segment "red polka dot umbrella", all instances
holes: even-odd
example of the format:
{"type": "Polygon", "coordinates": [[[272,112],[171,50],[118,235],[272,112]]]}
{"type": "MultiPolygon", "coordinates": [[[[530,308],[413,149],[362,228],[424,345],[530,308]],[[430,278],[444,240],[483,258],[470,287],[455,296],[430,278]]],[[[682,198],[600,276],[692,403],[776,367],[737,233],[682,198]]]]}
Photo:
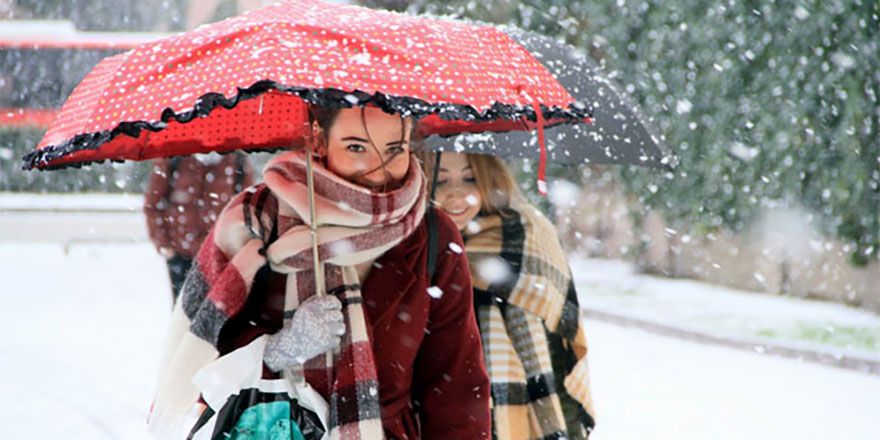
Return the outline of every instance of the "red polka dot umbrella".
{"type": "Polygon", "coordinates": [[[142,160],[214,151],[253,150],[302,146],[307,125],[306,103],[335,108],[369,104],[419,119],[422,135],[541,129],[546,125],[586,122],[590,114],[529,51],[496,28],[447,20],[432,19],[309,0],[282,2],[191,31],[146,44],[100,62],[72,93],[35,151],[24,157],[24,168],[52,169],[105,160],[142,160]]]}

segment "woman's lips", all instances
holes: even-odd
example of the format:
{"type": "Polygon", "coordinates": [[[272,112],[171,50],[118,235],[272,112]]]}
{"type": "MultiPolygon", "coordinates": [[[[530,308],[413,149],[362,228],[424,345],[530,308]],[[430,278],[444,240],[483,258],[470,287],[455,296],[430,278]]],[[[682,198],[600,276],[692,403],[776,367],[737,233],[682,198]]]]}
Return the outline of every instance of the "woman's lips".
{"type": "Polygon", "coordinates": [[[454,216],[458,216],[464,214],[467,210],[467,208],[455,209],[450,209],[444,208],[443,210],[448,214],[454,216]]]}

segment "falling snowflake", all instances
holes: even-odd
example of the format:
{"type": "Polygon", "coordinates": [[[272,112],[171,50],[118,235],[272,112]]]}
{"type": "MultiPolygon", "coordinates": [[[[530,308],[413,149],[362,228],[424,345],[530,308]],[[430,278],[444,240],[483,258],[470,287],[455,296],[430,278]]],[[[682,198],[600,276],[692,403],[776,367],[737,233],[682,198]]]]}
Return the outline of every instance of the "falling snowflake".
{"type": "Polygon", "coordinates": [[[436,286],[432,286],[427,289],[428,294],[431,298],[436,299],[440,299],[444,293],[442,289],[436,286]]]}
{"type": "Polygon", "coordinates": [[[572,182],[562,179],[558,179],[553,182],[549,192],[549,196],[552,203],[557,206],[564,206],[573,207],[576,205],[577,197],[580,191],[580,188],[572,182]]]}
{"type": "Polygon", "coordinates": [[[474,221],[470,221],[466,226],[467,232],[471,234],[475,234],[480,232],[481,228],[478,223],[474,221]]]}
{"type": "Polygon", "coordinates": [[[481,259],[477,265],[477,274],[489,283],[501,283],[507,281],[512,275],[511,271],[507,263],[497,257],[481,259]]]}
{"type": "Polygon", "coordinates": [[[749,147],[741,142],[734,142],[731,146],[730,153],[744,161],[750,161],[758,155],[759,151],[758,149],[753,147],[749,147]]]}
{"type": "Polygon", "coordinates": [[[677,101],[676,106],[676,112],[679,114],[684,114],[689,113],[692,109],[692,104],[689,100],[685,99],[677,101]]]}

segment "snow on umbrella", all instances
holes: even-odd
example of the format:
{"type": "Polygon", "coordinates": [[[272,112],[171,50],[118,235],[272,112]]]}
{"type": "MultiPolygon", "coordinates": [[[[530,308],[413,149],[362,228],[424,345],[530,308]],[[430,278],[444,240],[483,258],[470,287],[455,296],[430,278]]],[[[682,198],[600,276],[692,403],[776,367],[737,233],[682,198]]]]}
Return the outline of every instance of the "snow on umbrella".
{"type": "MultiPolygon", "coordinates": [[[[651,123],[644,117],[638,107],[598,64],[577,48],[550,37],[511,27],[500,27],[500,29],[531,52],[578,101],[588,104],[592,111],[592,124],[561,125],[548,129],[546,133],[548,159],[555,163],[582,164],[632,164],[659,167],[675,166],[675,157],[651,123]]],[[[537,158],[540,154],[529,132],[512,132],[480,134],[430,139],[427,143],[431,148],[440,151],[449,151],[517,157],[537,158]]]]}
{"type": "Polygon", "coordinates": [[[563,122],[582,122],[590,115],[529,51],[496,28],[453,21],[424,18],[345,5],[327,4],[314,0],[279,3],[188,32],[145,44],[125,53],[103,60],[75,89],[35,151],[24,157],[24,168],[50,169],[104,160],[139,160],[214,151],[302,146],[307,129],[306,103],[335,108],[369,104],[421,119],[420,130],[422,135],[491,131],[525,130],[563,122]]]}

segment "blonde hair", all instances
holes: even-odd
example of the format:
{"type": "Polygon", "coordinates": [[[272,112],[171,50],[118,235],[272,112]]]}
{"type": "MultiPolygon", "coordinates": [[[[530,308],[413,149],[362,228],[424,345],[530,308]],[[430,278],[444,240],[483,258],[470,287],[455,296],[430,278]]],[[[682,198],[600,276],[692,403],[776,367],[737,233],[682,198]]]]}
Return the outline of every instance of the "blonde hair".
{"type": "MultiPolygon", "coordinates": [[[[496,156],[477,154],[464,153],[476,181],[476,185],[481,197],[481,204],[480,215],[488,215],[497,213],[510,207],[512,203],[521,197],[519,190],[512,175],[502,160],[496,156]]],[[[436,153],[420,148],[416,154],[421,163],[427,178],[427,189],[429,193],[433,185],[434,167],[436,160],[436,153]]]]}

